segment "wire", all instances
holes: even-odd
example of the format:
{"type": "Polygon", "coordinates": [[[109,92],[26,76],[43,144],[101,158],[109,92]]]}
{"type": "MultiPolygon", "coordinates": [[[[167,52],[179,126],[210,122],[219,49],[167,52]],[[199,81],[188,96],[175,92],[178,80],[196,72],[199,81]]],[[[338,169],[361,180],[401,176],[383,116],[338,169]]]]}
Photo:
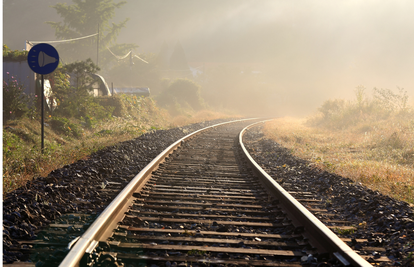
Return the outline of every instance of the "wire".
{"type": "Polygon", "coordinates": [[[75,41],[91,37],[98,35],[98,33],[97,33],[90,35],[77,38],[65,40],[49,41],[26,41],[30,44],[41,43],[57,43],[68,42],[75,41]]]}
{"type": "Polygon", "coordinates": [[[150,64],[148,62],[136,55],[132,55],[135,57],[139,59],[145,63],[150,64]]]}
{"type": "MultiPolygon", "coordinates": [[[[112,52],[109,48],[108,46],[107,48],[113,56],[117,58],[119,60],[121,60],[127,58],[129,56],[131,56],[132,52],[133,51],[128,52],[126,55],[122,56],[118,56],[112,52]]],[[[149,64],[148,62],[136,55],[132,55],[132,57],[136,57],[137,58],[145,63],[149,64]]]]}
{"type": "Polygon", "coordinates": [[[132,52],[133,51],[128,52],[125,56],[118,56],[112,52],[109,48],[108,46],[107,48],[113,56],[117,58],[119,60],[121,60],[127,58],[132,52]]]}
{"type": "Polygon", "coordinates": [[[203,68],[203,66],[199,66],[197,67],[189,67],[189,69],[163,69],[160,71],[169,71],[173,72],[180,71],[186,72],[184,71],[191,71],[191,69],[199,69],[203,68]]]}

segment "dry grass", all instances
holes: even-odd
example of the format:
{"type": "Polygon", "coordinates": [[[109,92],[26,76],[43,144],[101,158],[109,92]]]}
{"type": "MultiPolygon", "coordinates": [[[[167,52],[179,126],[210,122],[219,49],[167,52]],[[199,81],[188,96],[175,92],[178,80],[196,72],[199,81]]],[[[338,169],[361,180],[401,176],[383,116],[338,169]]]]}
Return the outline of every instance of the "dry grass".
{"type": "Polygon", "coordinates": [[[393,117],[385,120],[370,123],[364,122],[342,130],[329,130],[325,128],[308,127],[305,119],[285,118],[276,119],[267,123],[264,128],[265,135],[287,148],[291,149],[294,155],[308,160],[316,167],[347,177],[372,189],[406,202],[414,203],[414,125],[413,121],[393,117]]]}
{"type": "MultiPolygon", "coordinates": [[[[46,176],[53,170],[86,158],[92,153],[104,147],[114,145],[120,142],[135,138],[149,131],[160,129],[167,129],[188,124],[222,118],[229,118],[228,114],[205,110],[197,113],[173,118],[164,110],[157,108],[151,98],[140,102],[140,106],[128,108],[129,115],[125,117],[119,117],[106,121],[99,122],[93,129],[81,129],[81,136],[77,138],[56,133],[50,126],[45,128],[45,147],[43,155],[40,150],[41,139],[40,134],[40,124],[38,119],[34,120],[27,118],[9,122],[3,126],[3,193],[7,193],[24,185],[27,181],[40,176],[46,176]]],[[[73,124],[82,125],[77,121],[73,120],[73,124]]]]}

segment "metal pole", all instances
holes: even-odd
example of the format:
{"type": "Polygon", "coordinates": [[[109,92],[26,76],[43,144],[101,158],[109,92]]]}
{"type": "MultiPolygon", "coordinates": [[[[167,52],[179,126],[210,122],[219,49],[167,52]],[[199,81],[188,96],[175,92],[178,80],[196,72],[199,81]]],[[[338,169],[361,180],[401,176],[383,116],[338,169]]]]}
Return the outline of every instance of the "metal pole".
{"type": "Polygon", "coordinates": [[[42,155],[44,152],[44,76],[42,73],[41,78],[41,149],[42,155]]]}
{"type": "Polygon", "coordinates": [[[98,28],[97,43],[97,64],[96,64],[98,67],[99,63],[99,27],[100,29],[99,24],[98,22],[98,28]]]}

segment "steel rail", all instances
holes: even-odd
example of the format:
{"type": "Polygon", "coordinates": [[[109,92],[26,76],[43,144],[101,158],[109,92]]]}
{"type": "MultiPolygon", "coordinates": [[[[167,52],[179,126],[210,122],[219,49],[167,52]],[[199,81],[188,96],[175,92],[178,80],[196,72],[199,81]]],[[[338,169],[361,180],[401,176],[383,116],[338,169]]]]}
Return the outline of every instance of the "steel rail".
{"type": "Polygon", "coordinates": [[[373,266],[365,260],[347,245],[317,218],[300,203],[285,190],[255,162],[243,144],[243,136],[249,128],[256,126],[267,121],[262,121],[250,125],[244,128],[239,135],[239,143],[253,169],[259,177],[266,185],[269,190],[276,194],[279,199],[280,203],[286,207],[286,211],[295,218],[295,221],[299,223],[307,229],[317,239],[318,243],[327,248],[328,252],[332,254],[346,266],[348,265],[357,266],[364,266],[368,267],[373,266]]]}
{"type": "Polygon", "coordinates": [[[184,142],[199,134],[204,131],[223,125],[233,123],[244,121],[258,119],[256,118],[250,118],[221,123],[198,130],[180,139],[168,147],[155,158],[131,180],[131,181],[111,203],[107,207],[86,231],[77,241],[64,259],[60,264],[59,267],[74,267],[79,266],[81,260],[85,253],[85,252],[90,251],[97,245],[98,241],[108,234],[108,228],[113,229],[109,227],[117,224],[116,218],[119,218],[124,212],[131,202],[130,197],[138,188],[144,185],[147,177],[157,168],[159,164],[163,162],[166,157],[176,149],[184,142]]]}

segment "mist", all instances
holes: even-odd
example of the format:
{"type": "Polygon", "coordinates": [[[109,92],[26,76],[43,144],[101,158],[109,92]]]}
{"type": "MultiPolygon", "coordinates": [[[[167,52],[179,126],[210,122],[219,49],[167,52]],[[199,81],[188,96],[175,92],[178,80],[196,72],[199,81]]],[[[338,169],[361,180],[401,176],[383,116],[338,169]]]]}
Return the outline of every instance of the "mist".
{"type": "MultiPolygon", "coordinates": [[[[116,12],[116,21],[120,21],[126,17],[131,18],[118,37],[117,43],[134,43],[138,45],[137,53],[144,54],[150,53],[158,54],[164,42],[172,49],[178,42],[182,45],[189,65],[200,68],[210,78],[221,69],[233,74],[232,78],[224,76],[215,89],[212,84],[203,84],[208,78],[200,79],[204,92],[204,97],[213,102],[223,95],[232,100],[231,108],[246,109],[247,102],[258,104],[249,111],[274,115],[304,115],[315,110],[324,100],[335,98],[353,99],[355,87],[362,85],[370,92],[374,87],[391,89],[404,88],[410,97],[414,97],[414,81],[413,77],[414,63],[414,24],[414,1],[336,1],[300,0],[296,1],[210,0],[176,0],[172,1],[158,0],[131,0],[116,12]],[[244,75],[240,80],[235,72],[244,75]],[[259,107],[265,107],[264,113],[259,111],[259,107]]],[[[33,24],[23,22],[30,19],[30,13],[26,18],[4,13],[4,43],[9,44],[20,32],[12,26],[17,21],[28,30],[33,24]]],[[[45,20],[60,21],[54,9],[50,8],[41,19],[45,20]]],[[[42,25],[43,29],[35,37],[40,40],[50,38],[49,25],[42,25]]],[[[59,2],[71,1],[49,1],[49,5],[59,2]]],[[[21,2],[24,0],[9,0],[6,2],[21,2]]],[[[39,22],[39,15],[31,14],[39,22]]],[[[23,43],[27,36],[19,36],[23,43]]],[[[15,50],[24,47],[10,47],[15,50]]],[[[29,31],[36,33],[36,28],[29,31]]]]}

